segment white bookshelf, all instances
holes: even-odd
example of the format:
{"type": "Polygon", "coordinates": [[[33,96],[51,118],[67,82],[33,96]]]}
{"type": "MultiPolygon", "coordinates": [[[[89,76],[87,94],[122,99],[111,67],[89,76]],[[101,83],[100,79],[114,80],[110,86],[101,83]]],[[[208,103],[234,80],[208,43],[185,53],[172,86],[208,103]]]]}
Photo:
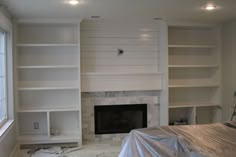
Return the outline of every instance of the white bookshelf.
{"type": "Polygon", "coordinates": [[[66,47],[64,46],[69,47],[73,46],[72,47],[76,46],[80,46],[78,44],[68,43],[49,43],[51,44],[45,43],[36,43],[38,44],[32,43],[28,43],[26,44],[16,44],[17,47],[66,47]]]}
{"type": "Polygon", "coordinates": [[[76,65],[45,65],[41,66],[40,65],[36,66],[18,66],[15,68],[22,69],[65,69],[76,68],[80,68],[76,65]]]}
{"type": "Polygon", "coordinates": [[[221,107],[221,105],[216,103],[208,102],[195,102],[195,103],[193,102],[191,103],[175,103],[169,104],[169,108],[179,108],[194,107],[221,107]]]}
{"type": "Polygon", "coordinates": [[[189,45],[191,44],[187,45],[178,44],[176,45],[168,45],[169,48],[201,48],[199,49],[204,48],[214,48],[217,46],[213,45],[189,45]]]}
{"type": "Polygon", "coordinates": [[[179,84],[173,85],[169,85],[169,88],[194,88],[209,87],[218,87],[219,85],[220,84],[208,83],[201,83],[195,84],[191,83],[193,84],[189,84],[185,83],[187,84],[179,84]]]}
{"type": "Polygon", "coordinates": [[[169,68],[216,68],[220,65],[215,64],[217,65],[205,64],[207,65],[169,65],[169,68]]]}
{"type": "Polygon", "coordinates": [[[70,86],[72,87],[23,87],[16,89],[19,91],[26,91],[41,90],[66,90],[75,89],[80,89],[77,87],[70,86]]]}
{"type": "Polygon", "coordinates": [[[220,81],[221,66],[220,59],[219,29],[212,27],[197,27],[169,26],[168,31],[168,45],[169,51],[168,55],[169,69],[169,123],[173,124],[174,122],[183,121],[187,121],[188,124],[206,124],[220,121],[221,113],[221,85],[220,81]]]}
{"type": "Polygon", "coordinates": [[[59,143],[75,143],[82,144],[81,111],[81,103],[80,72],[80,22],[76,23],[60,23],[20,23],[16,25],[16,51],[14,56],[15,60],[15,73],[16,77],[15,84],[18,136],[18,142],[21,144],[36,144],[59,143]]]}
{"type": "Polygon", "coordinates": [[[78,143],[80,140],[79,135],[63,135],[55,136],[39,135],[21,135],[18,137],[18,141],[20,141],[20,144],[43,144],[48,143],[46,144],[63,143],[78,143]]]}
{"type": "Polygon", "coordinates": [[[80,111],[80,109],[75,107],[70,107],[72,108],[66,107],[68,108],[64,108],[50,109],[18,109],[18,112],[21,113],[25,113],[30,112],[28,113],[33,112],[54,112],[52,111],[56,112],[60,112],[73,111],[80,111]]]}

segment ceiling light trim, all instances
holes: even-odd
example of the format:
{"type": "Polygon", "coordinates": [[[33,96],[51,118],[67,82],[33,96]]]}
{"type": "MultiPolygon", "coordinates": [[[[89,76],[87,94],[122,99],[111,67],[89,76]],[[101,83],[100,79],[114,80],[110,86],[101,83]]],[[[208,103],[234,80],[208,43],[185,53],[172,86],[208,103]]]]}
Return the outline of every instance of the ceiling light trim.
{"type": "Polygon", "coordinates": [[[203,9],[208,11],[212,11],[217,9],[216,5],[212,4],[207,4],[207,5],[203,7],[203,9]]]}
{"type": "Polygon", "coordinates": [[[66,3],[72,5],[77,5],[81,2],[78,0],[67,0],[66,3]]]}

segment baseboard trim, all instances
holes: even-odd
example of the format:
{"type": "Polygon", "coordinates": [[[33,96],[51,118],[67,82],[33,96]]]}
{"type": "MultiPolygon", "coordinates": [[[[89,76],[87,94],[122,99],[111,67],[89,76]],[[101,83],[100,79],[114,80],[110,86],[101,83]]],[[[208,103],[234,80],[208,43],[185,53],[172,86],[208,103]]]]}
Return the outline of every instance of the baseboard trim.
{"type": "Polygon", "coordinates": [[[17,145],[16,145],[10,154],[9,157],[16,157],[17,151],[17,145]]]}

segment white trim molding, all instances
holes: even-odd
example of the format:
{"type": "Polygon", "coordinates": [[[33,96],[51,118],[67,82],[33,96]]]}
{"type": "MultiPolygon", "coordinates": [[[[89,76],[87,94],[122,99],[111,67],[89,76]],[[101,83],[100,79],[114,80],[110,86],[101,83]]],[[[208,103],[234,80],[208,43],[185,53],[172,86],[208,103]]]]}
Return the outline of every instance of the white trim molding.
{"type": "Polygon", "coordinates": [[[0,129],[0,143],[1,141],[4,137],[5,133],[6,135],[9,129],[10,130],[12,128],[14,121],[12,120],[8,120],[0,129]]]}
{"type": "Polygon", "coordinates": [[[10,154],[9,157],[18,157],[16,156],[18,149],[17,145],[16,145],[10,154]]]}

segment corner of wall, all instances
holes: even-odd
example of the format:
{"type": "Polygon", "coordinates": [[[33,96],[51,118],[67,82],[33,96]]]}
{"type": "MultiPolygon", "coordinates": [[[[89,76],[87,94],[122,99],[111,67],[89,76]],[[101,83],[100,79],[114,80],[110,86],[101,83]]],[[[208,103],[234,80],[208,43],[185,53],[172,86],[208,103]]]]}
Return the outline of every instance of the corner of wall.
{"type": "Polygon", "coordinates": [[[235,73],[236,66],[235,59],[236,55],[235,53],[236,45],[235,47],[236,39],[236,29],[235,31],[236,24],[236,20],[232,21],[230,21],[223,24],[222,27],[222,35],[221,33],[222,41],[222,87],[223,101],[222,99],[223,105],[223,115],[222,117],[224,121],[228,121],[230,118],[232,111],[233,92],[236,91],[236,71],[235,73]]]}
{"type": "Polygon", "coordinates": [[[0,142],[0,157],[12,157],[12,156],[16,150],[15,150],[17,145],[16,138],[16,133],[15,126],[13,123],[13,127],[12,125],[3,136],[0,142]]]}

